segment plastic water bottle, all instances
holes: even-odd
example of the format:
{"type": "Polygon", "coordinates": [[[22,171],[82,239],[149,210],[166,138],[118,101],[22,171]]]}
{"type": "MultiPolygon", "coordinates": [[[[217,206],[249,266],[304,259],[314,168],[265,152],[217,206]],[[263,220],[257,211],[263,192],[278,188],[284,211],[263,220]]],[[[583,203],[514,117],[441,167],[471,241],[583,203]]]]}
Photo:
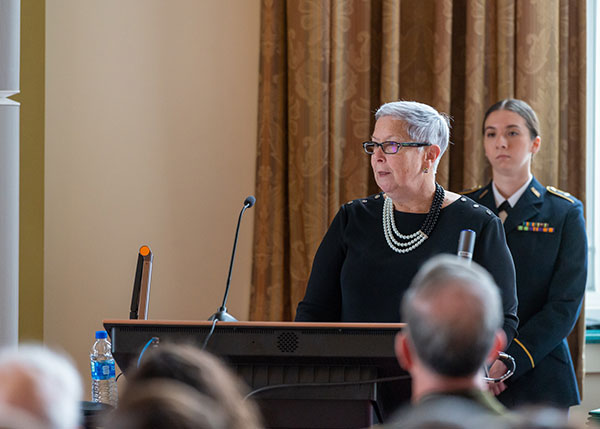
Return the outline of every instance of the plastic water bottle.
{"type": "Polygon", "coordinates": [[[111,344],[107,337],[107,331],[96,331],[95,336],[96,340],[91,350],[90,359],[92,383],[92,401],[108,404],[116,407],[118,399],[117,387],[115,375],[115,363],[111,351],[111,344]]]}

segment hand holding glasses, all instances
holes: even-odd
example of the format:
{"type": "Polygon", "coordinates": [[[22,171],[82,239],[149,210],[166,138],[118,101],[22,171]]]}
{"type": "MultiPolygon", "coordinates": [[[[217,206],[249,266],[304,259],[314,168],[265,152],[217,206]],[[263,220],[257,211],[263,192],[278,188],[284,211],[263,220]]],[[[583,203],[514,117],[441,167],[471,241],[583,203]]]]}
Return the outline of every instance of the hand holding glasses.
{"type": "Polygon", "coordinates": [[[376,151],[376,147],[380,147],[385,154],[395,154],[399,151],[401,147],[418,147],[431,146],[431,143],[421,142],[399,142],[387,141],[380,143],[372,141],[367,141],[362,144],[364,149],[367,154],[371,155],[376,151]]]}
{"type": "Polygon", "coordinates": [[[500,376],[501,377],[493,378],[489,377],[487,373],[487,367],[485,368],[486,375],[484,378],[485,381],[489,383],[496,383],[504,381],[513,375],[516,369],[516,363],[513,357],[503,352],[499,352],[498,355],[499,355],[498,359],[504,363],[508,369],[507,372],[500,376]]]}

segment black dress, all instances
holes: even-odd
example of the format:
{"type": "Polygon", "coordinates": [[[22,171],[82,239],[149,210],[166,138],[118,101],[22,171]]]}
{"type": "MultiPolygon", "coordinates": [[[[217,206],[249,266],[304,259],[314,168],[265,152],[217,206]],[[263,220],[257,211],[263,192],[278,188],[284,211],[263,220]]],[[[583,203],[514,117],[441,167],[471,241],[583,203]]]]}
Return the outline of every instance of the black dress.
{"type": "MultiPolygon", "coordinates": [[[[477,233],[473,259],[489,271],[500,288],[504,312],[504,329],[510,342],[515,335],[518,322],[515,282],[515,272],[511,256],[506,244],[504,232],[500,219],[489,210],[464,196],[441,210],[438,221],[429,238],[420,246],[409,253],[398,254],[389,247],[384,236],[382,218],[384,197],[381,193],[364,199],[352,201],[342,206],[329,228],[315,256],[305,296],[297,308],[296,321],[379,322],[401,322],[400,302],[411,281],[423,263],[433,256],[442,253],[456,254],[460,232],[464,229],[471,229],[477,233]]],[[[397,229],[404,234],[410,234],[420,229],[426,215],[394,211],[397,229]]]]}

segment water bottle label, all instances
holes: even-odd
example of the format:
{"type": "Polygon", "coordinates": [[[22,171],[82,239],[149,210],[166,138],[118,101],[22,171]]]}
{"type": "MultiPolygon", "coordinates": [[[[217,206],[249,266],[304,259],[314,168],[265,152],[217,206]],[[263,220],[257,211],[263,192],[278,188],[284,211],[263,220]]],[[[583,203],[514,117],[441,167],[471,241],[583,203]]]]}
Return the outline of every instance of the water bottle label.
{"type": "Polygon", "coordinates": [[[106,380],[115,377],[115,364],[114,360],[107,360],[109,361],[97,362],[91,362],[91,367],[92,379],[99,380],[106,380]]]}

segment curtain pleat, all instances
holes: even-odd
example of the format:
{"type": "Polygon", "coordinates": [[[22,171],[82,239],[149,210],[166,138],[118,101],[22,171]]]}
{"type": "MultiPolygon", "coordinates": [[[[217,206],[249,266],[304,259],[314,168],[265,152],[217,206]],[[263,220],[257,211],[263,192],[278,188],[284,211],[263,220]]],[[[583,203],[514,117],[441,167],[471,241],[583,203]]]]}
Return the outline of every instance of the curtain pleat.
{"type": "MultiPolygon", "coordinates": [[[[451,111],[452,50],[452,31],[453,13],[451,0],[442,0],[437,3],[437,7],[434,8],[434,17],[433,64],[432,69],[434,78],[432,83],[433,91],[431,105],[439,111],[448,113],[451,111]]],[[[449,183],[450,171],[449,156],[444,156],[438,165],[437,180],[444,187],[449,188],[449,183]]]]}
{"type": "Polygon", "coordinates": [[[288,151],[287,147],[288,135],[287,119],[289,107],[287,97],[288,78],[287,67],[286,7],[284,2],[269,0],[264,0],[261,12],[261,40],[259,84],[258,132],[256,193],[260,203],[256,206],[254,228],[253,271],[250,317],[253,321],[268,318],[275,320],[286,320],[290,318],[292,304],[289,277],[289,236],[288,227],[289,221],[288,206],[288,151]]]}

